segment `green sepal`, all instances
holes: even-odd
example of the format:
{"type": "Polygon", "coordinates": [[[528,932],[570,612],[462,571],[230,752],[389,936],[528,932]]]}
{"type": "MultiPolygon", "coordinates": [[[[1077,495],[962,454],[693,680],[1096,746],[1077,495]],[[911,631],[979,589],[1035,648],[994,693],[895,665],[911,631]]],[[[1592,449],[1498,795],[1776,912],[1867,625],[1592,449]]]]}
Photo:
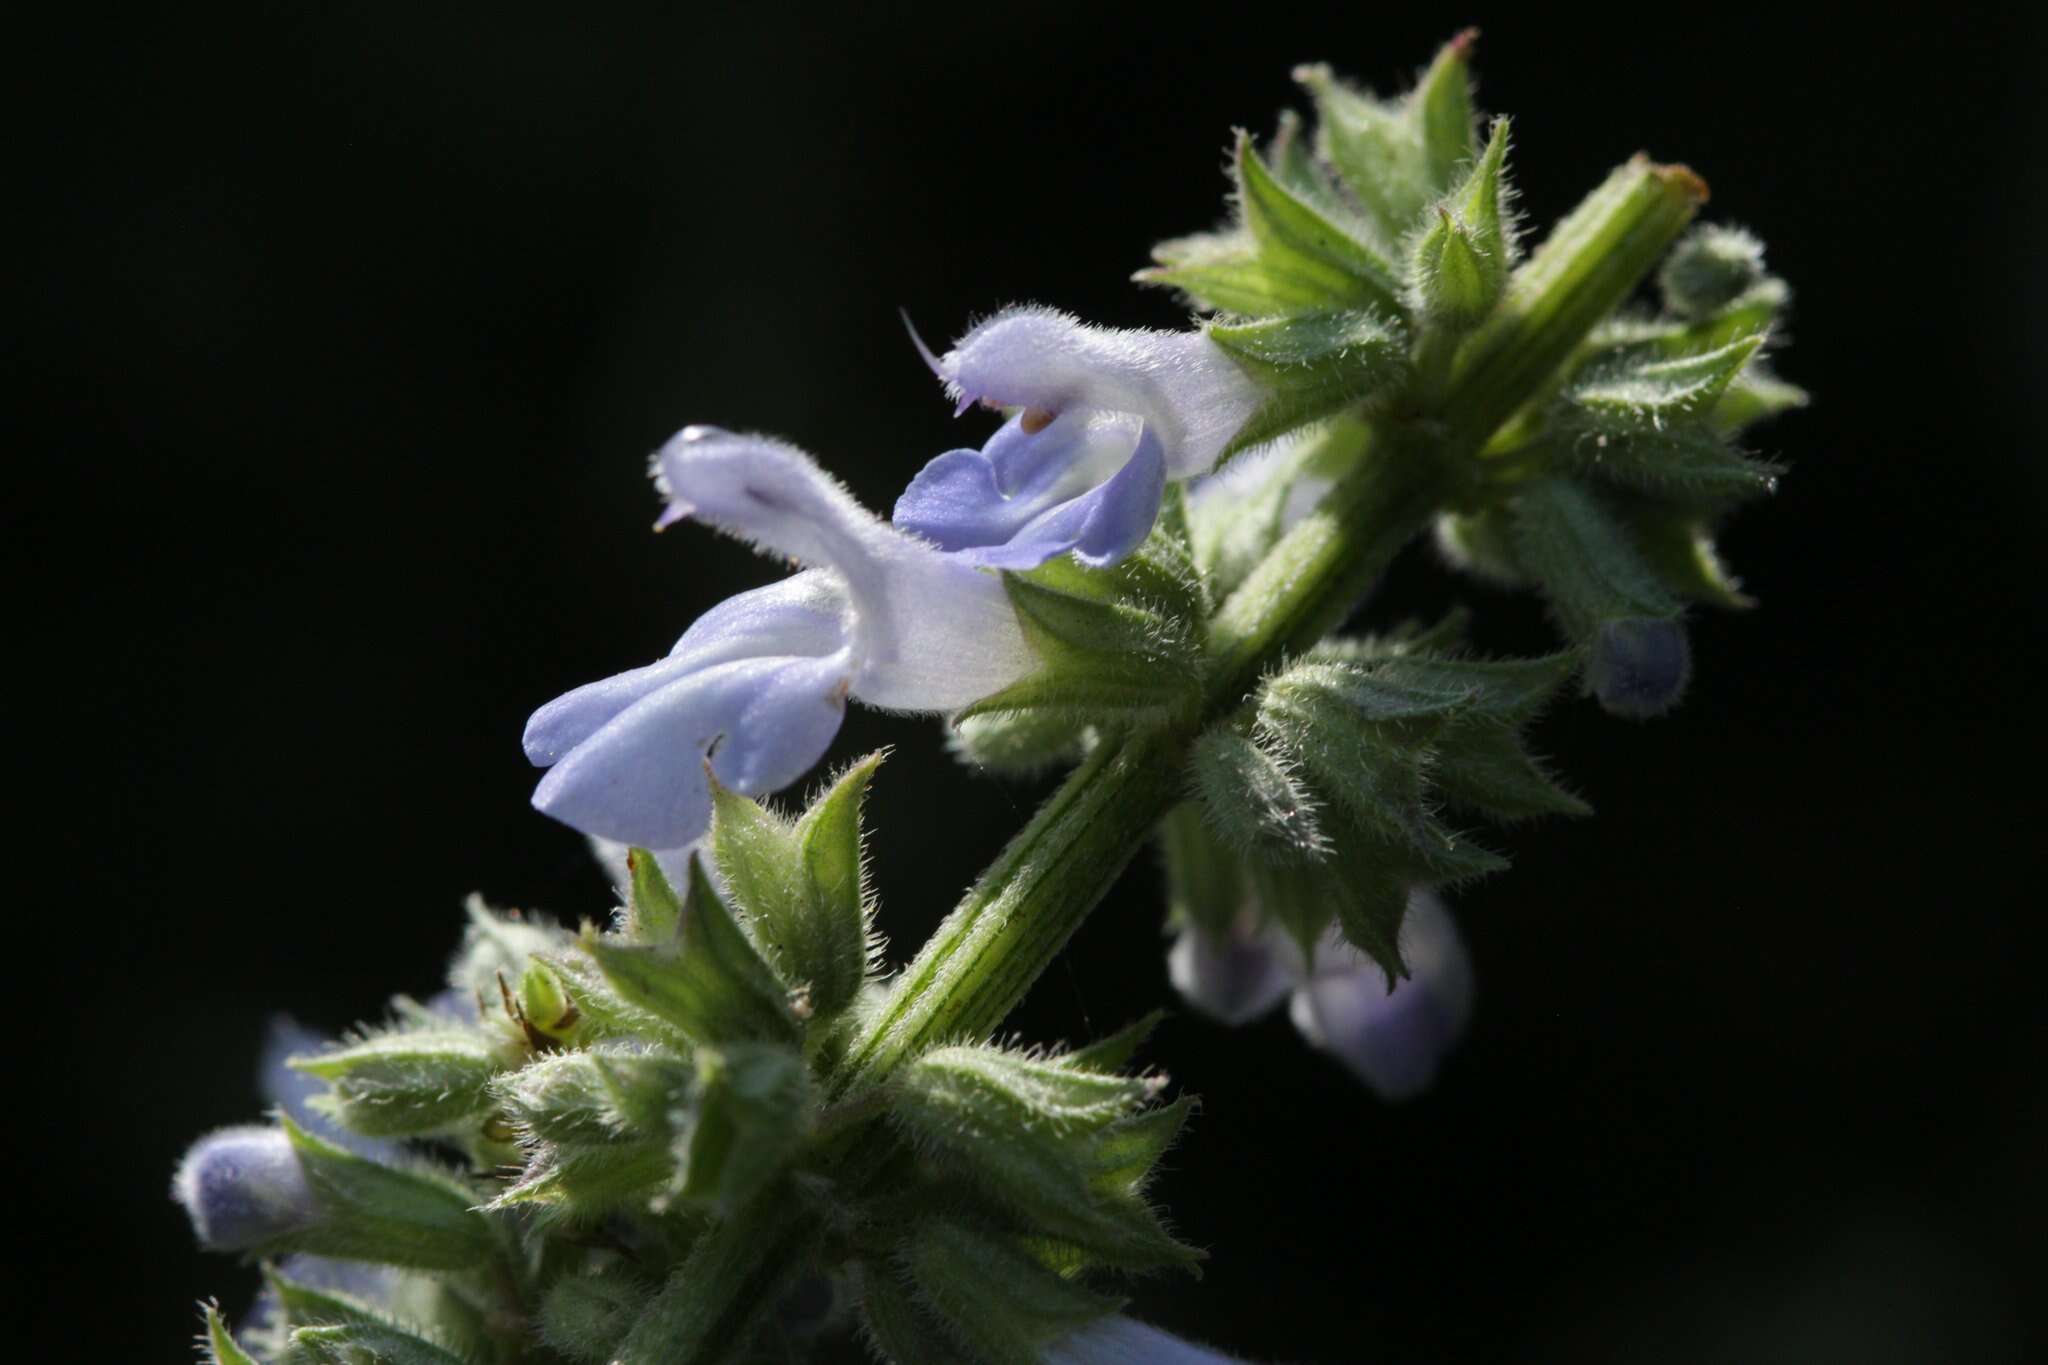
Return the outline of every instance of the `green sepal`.
{"type": "Polygon", "coordinates": [[[1189,773],[1206,821],[1227,847],[1254,858],[1312,862],[1328,854],[1330,844],[1317,815],[1317,802],[1296,774],[1293,763],[1226,725],[1203,734],[1190,749],[1189,773]]]}
{"type": "Polygon", "coordinates": [[[486,1207],[495,1210],[526,1207],[550,1224],[589,1226],[620,1210],[649,1211],[665,1204],[675,1179],[676,1158],[670,1143],[643,1138],[605,1146],[559,1146],[546,1143],[532,1149],[525,1170],[486,1207]]]}
{"type": "Polygon", "coordinates": [[[1367,312],[1331,312],[1208,325],[1207,334],[1270,393],[1266,403],[1231,437],[1218,462],[1401,385],[1407,371],[1407,338],[1399,327],[1367,312]]]}
{"type": "Polygon", "coordinates": [[[1505,163],[1509,137],[1509,120],[1495,119],[1486,149],[1455,193],[1439,203],[1410,250],[1410,290],[1416,314],[1430,327],[1456,334],[1471,330],[1486,320],[1500,299],[1513,258],[1513,237],[1505,213],[1508,192],[1505,182],[1505,163]]]}
{"type": "Polygon", "coordinates": [[[864,1334],[878,1358],[896,1365],[959,1365],[962,1347],[944,1325],[920,1304],[899,1265],[868,1260],[861,1265],[861,1315],[864,1334]]]}
{"type": "Polygon", "coordinates": [[[217,1303],[207,1302],[201,1304],[203,1326],[199,1344],[207,1356],[207,1365],[260,1365],[260,1363],[237,1343],[221,1315],[217,1303]]]}
{"type": "Polygon", "coordinates": [[[1166,870],[1170,927],[1192,925],[1214,934],[1226,933],[1245,906],[1246,889],[1242,860],[1230,851],[1205,824],[1199,803],[1190,800],[1177,805],[1162,821],[1159,830],[1162,858],[1166,870]]]}
{"type": "MultiPolygon", "coordinates": [[[[1432,647],[1409,644],[1379,658],[1353,658],[1386,682],[1411,691],[1433,692],[1446,699],[1458,699],[1466,712],[1517,726],[1533,718],[1566,685],[1577,666],[1576,656],[1568,651],[1530,658],[1484,659],[1438,655],[1428,651],[1432,647]]],[[[1327,645],[1310,652],[1310,660],[1321,660],[1327,645]]]]}
{"type": "Polygon", "coordinates": [[[677,1144],[680,1198],[730,1216],[780,1174],[810,1132],[814,1113],[808,1068],[795,1049],[763,1044],[738,1044],[698,1052],[698,1087],[687,1109],[687,1130],[677,1144]]]}
{"type": "Polygon", "coordinates": [[[278,1308],[287,1327],[294,1328],[355,1322],[384,1323],[389,1319],[376,1308],[345,1293],[304,1284],[287,1276],[277,1266],[265,1265],[264,1270],[265,1283],[277,1301],[278,1308]]]}
{"type": "Polygon", "coordinates": [[[497,1244],[488,1220],[473,1210],[478,1201],[473,1189],[453,1177],[419,1167],[400,1169],[355,1155],[300,1128],[288,1115],[278,1118],[298,1156],[319,1212],[312,1220],[261,1249],[267,1253],[296,1251],[431,1270],[471,1270],[492,1261],[497,1244]]]}
{"type": "Polygon", "coordinates": [[[1045,664],[1036,673],[963,709],[955,720],[1015,712],[1055,713],[1075,728],[1085,724],[1147,721],[1184,715],[1201,701],[1200,657],[1208,599],[1188,546],[1185,519],[1162,511],[1161,521],[1140,551],[1108,570],[1087,570],[1064,556],[1027,572],[1006,572],[1002,578],[1024,633],[1045,664]]]}
{"type": "Polygon", "coordinates": [[[1409,972],[1399,948],[1399,933],[1409,899],[1409,888],[1400,878],[1385,869],[1365,867],[1344,870],[1328,878],[1335,920],[1346,941],[1367,955],[1384,972],[1389,990],[1409,972]]]}
{"type": "Polygon", "coordinates": [[[1512,522],[1505,508],[1490,505],[1472,512],[1443,514],[1435,525],[1435,538],[1439,549],[1453,567],[1500,586],[1513,588],[1526,587],[1532,581],[1515,556],[1512,522]]]}
{"type": "Polygon", "coordinates": [[[1336,223],[1322,205],[1314,204],[1276,179],[1241,130],[1236,139],[1234,158],[1238,206],[1244,228],[1267,275],[1299,283],[1292,292],[1309,299],[1312,310],[1366,309],[1393,311],[1397,290],[1394,272],[1383,255],[1347,225],[1336,223]]]}
{"type": "Polygon", "coordinates": [[[419,1136],[444,1132],[490,1110],[489,1081],[506,1066],[506,1058],[477,1031],[442,1030],[381,1033],[334,1051],[288,1059],[290,1067],[329,1082],[332,1090],[312,1103],[352,1131],[374,1137],[419,1136]]]}
{"type": "Polygon", "coordinates": [[[897,1256],[916,1296],[967,1350],[969,1358],[995,1365],[1039,1365],[1045,1344],[1121,1307],[1124,1301],[1096,1293],[1077,1280],[1054,1272],[1004,1234],[956,1218],[942,1216],[920,1219],[900,1245],[897,1256]]]}
{"type": "Polygon", "coordinates": [[[517,912],[498,912],[487,906],[480,896],[471,896],[466,903],[467,925],[448,977],[449,986],[466,999],[498,1000],[501,982],[519,981],[533,957],[558,951],[573,943],[573,936],[555,925],[523,919],[517,912]]]}
{"type": "Polygon", "coordinates": [[[313,1365],[459,1365],[470,1365],[466,1358],[429,1340],[387,1323],[369,1322],[349,1322],[297,1329],[289,1339],[295,1354],[313,1365]]]}
{"type": "Polygon", "coordinates": [[[1314,160],[1312,136],[1297,111],[1284,108],[1277,117],[1275,132],[1266,146],[1266,160],[1269,170],[1280,183],[1304,199],[1313,202],[1329,199],[1330,189],[1314,160]]]}
{"type": "Polygon", "coordinates": [[[1158,1162],[1177,1140],[1199,1104],[1194,1096],[1183,1095],[1170,1103],[1142,1111],[1108,1125],[1096,1137],[1091,1149],[1092,1165],[1088,1178],[1091,1187],[1106,1195],[1120,1197],[1141,1195],[1156,1173],[1158,1162]]]}
{"type": "MultiPolygon", "coordinates": [[[[1393,838],[1409,837],[1423,818],[1427,744],[1449,716],[1468,700],[1389,684],[1355,666],[1304,660],[1267,680],[1256,702],[1257,725],[1299,769],[1313,791],[1338,803],[1363,824],[1393,838]]],[[[1341,837],[1332,832],[1332,842],[1341,845],[1341,837]]]]}
{"type": "Polygon", "coordinates": [[[1059,1066],[1069,1069],[1111,1074],[1124,1068],[1166,1017],[1165,1010],[1155,1009],[1121,1029],[1092,1043],[1062,1054],[1053,1059],[1059,1066]]]}
{"type": "Polygon", "coordinates": [[[1475,135],[1476,120],[1470,71],[1472,49],[1478,37],[1477,28],[1465,28],[1442,47],[1406,102],[1408,116],[1419,135],[1423,172],[1428,183],[1441,189],[1452,186],[1479,153],[1475,135]]]}
{"type": "Polygon", "coordinates": [[[789,1004],[789,993],[709,883],[696,856],[690,862],[689,908],[677,948],[629,945],[586,931],[581,944],[620,996],[653,1015],[692,1043],[713,1044],[738,1041],[796,1041],[801,1030],[789,1004]]]}
{"type": "Polygon", "coordinates": [[[1690,510],[1645,499],[1621,508],[1621,514],[1633,534],[1636,547],[1666,586],[1686,600],[1725,609],[1746,610],[1755,607],[1756,600],[1741,590],[1741,582],[1723,565],[1706,522],[1690,510]]]}
{"type": "Polygon", "coordinates": [[[605,1044],[590,1049],[540,1058],[519,1070],[501,1076],[492,1084],[493,1095],[524,1138],[566,1145],[607,1145],[666,1134],[667,1116],[693,1084],[692,1064],[664,1049],[637,1044],[605,1044]]]}
{"type": "Polygon", "coordinates": [[[1176,1266],[1191,1269],[1201,1254],[1174,1239],[1131,1185],[1106,1189],[1096,1177],[1106,1168],[1116,1168],[1124,1139],[1117,1122],[1134,1107],[1133,1098],[1155,1092],[1157,1081],[1110,1078],[1044,1061],[1034,1077],[1025,1058],[967,1064],[957,1054],[994,1049],[948,1048],[938,1062],[907,1066],[892,1091],[889,1114],[896,1129],[930,1160],[959,1174],[997,1207],[1022,1220],[1022,1226],[1065,1247],[1076,1262],[1136,1271],[1176,1266]]]}
{"type": "Polygon", "coordinates": [[[537,1316],[541,1339],[553,1350],[584,1365],[606,1365],[652,1296],[655,1287],[619,1269],[610,1269],[597,1272],[564,1276],[547,1289],[537,1316]]]}
{"type": "Polygon", "coordinates": [[[1423,210],[1446,186],[1433,180],[1418,126],[1401,104],[1380,100],[1339,80],[1325,64],[1298,66],[1294,78],[1312,94],[1318,113],[1317,148],[1372,219],[1382,242],[1400,242],[1417,222],[1423,210]]]}
{"type": "Polygon", "coordinates": [[[1196,309],[1254,316],[1282,316],[1320,311],[1331,306],[1329,291],[1319,277],[1288,274],[1285,261],[1269,262],[1258,250],[1249,233],[1242,230],[1226,234],[1206,234],[1163,241],[1154,248],[1155,265],[1138,271],[1131,277],[1137,283],[1175,289],[1196,309]]]}
{"type": "Polygon", "coordinates": [[[1262,860],[1249,863],[1248,874],[1257,907],[1265,923],[1277,924],[1292,938],[1305,961],[1312,956],[1315,946],[1333,921],[1335,908],[1328,866],[1310,863],[1262,860]]]}
{"type": "Polygon", "coordinates": [[[1032,710],[990,711],[952,719],[947,731],[947,748],[958,760],[970,766],[1009,776],[1033,776],[1054,767],[1068,765],[1083,759],[1097,737],[1093,729],[1052,706],[1032,710]]]}
{"type": "Polygon", "coordinates": [[[1582,816],[1592,814],[1590,805],[1562,787],[1544,765],[1525,750],[1512,725],[1484,717],[1471,717],[1449,726],[1438,738],[1431,775],[1432,786],[1453,803],[1503,821],[1515,821],[1547,815],[1582,816]]]}
{"type": "Polygon", "coordinates": [[[712,849],[735,901],[782,978],[799,985],[798,1009],[823,1020],[835,1017],[852,1003],[872,964],[870,911],[861,852],[860,807],[867,785],[885,755],[877,751],[852,766],[797,821],[786,821],[760,805],[713,782],[712,849]]]}
{"type": "Polygon", "coordinates": [[[1708,420],[1716,431],[1732,436],[1756,424],[1809,405],[1810,397],[1805,390],[1780,378],[1758,359],[1753,361],[1730,383],[1708,415],[1708,420]]]}
{"type": "Polygon", "coordinates": [[[579,1017],[576,1032],[579,1045],[598,1041],[660,1036],[666,1029],[659,1017],[625,998],[609,981],[593,959],[584,954],[562,954],[532,959],[547,966],[579,1017]]]}
{"type": "Polygon", "coordinates": [[[1565,632],[1577,642],[1589,642],[1604,622],[1629,618],[1673,619],[1680,613],[1680,603],[1638,551],[1631,533],[1593,492],[1563,479],[1545,479],[1529,483],[1513,500],[1517,556],[1541,583],[1545,595],[1565,632]]]}
{"type": "Polygon", "coordinates": [[[661,945],[672,943],[678,937],[687,907],[661,870],[653,854],[642,848],[628,848],[627,863],[630,880],[626,935],[639,943],[661,945]]]}

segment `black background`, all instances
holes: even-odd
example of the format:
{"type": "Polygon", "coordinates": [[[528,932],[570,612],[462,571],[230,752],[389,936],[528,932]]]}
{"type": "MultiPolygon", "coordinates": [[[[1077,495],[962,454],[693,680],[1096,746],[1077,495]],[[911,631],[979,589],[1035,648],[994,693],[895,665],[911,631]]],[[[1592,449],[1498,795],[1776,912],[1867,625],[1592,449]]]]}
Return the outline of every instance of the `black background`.
{"type": "MultiPolygon", "coordinates": [[[[178,1152],[203,1129],[255,1116],[254,1057],[271,1011],[338,1031],[398,991],[432,991],[467,891],[577,919],[609,906],[578,837],[532,813],[518,737],[526,712],[565,688],[657,657],[700,610],[777,569],[696,530],[652,537],[643,455],[687,421],[775,431],[805,445],[880,509],[930,454],[982,438],[986,421],[954,423],[894,318],[901,304],[937,342],[1006,301],[1044,300],[1106,324],[1177,326],[1175,302],[1126,283],[1151,242],[1216,220],[1230,126],[1268,127],[1305,58],[1392,88],[1462,23],[1479,22],[1482,103],[1518,115],[1515,175],[1540,226],[1638,147],[1695,165],[1714,185],[1710,215],[1756,228],[1799,295],[1783,371],[1818,400],[1763,436],[1794,474],[1724,542],[1763,610],[1698,622],[1694,693],[1673,718],[1637,726],[1570,704],[1540,734],[1601,815],[1507,833],[1518,866],[1458,898],[1482,985],[1473,1031],[1431,1095],[1405,1108],[1377,1104],[1275,1019],[1233,1035],[1181,1017],[1151,1054],[1207,1103],[1159,1190],[1187,1237],[1213,1250],[1204,1280],[1138,1285],[1134,1312],[1249,1355],[1290,1360],[2010,1361],[2042,1345],[2024,1259],[2043,1204],[2039,932],[2042,440],[2040,42],[2015,22],[1936,15],[1883,27],[1701,9],[1625,26],[1422,7],[1325,18],[1275,5],[1235,20],[1046,5],[824,15],[768,9],[589,20],[569,6],[479,7],[466,13],[174,10],[29,35],[15,49],[15,221],[30,233],[9,271],[15,599],[29,618],[11,675],[17,938],[9,966],[16,1057],[53,1075],[17,1081],[14,1239],[35,1269],[10,1285],[38,1359],[180,1359],[198,1295],[245,1301],[251,1272],[197,1251],[164,1189],[178,1152]]],[[[895,744],[870,807],[886,926],[907,953],[1028,812],[1037,792],[951,768],[934,724],[855,713],[834,754],[895,744]]],[[[1155,872],[1143,858],[1013,1021],[1031,1039],[1081,1038],[1166,1001],[1155,872]]],[[[1472,603],[1487,647],[1539,649],[1547,633],[1532,604],[1453,580],[1419,549],[1397,567],[1372,619],[1472,603]]]]}

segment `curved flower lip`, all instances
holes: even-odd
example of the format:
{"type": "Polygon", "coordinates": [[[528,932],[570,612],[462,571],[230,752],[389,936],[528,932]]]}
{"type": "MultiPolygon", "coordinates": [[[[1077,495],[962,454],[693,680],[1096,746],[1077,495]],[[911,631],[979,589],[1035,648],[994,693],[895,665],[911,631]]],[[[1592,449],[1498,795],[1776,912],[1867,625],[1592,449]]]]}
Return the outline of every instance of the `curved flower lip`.
{"type": "Polygon", "coordinates": [[[849,697],[887,710],[950,711],[1009,686],[1038,665],[1000,580],[875,517],[802,452],[782,442],[695,425],[680,432],[654,458],[655,475],[675,520],[688,516],[810,567],[786,580],[730,598],[692,624],[666,659],[573,690],[535,711],[522,738],[529,760],[550,768],[533,795],[534,806],[590,836],[654,850],[680,850],[702,836],[711,814],[706,767],[730,790],[757,796],[791,784],[823,757],[840,727],[849,697]]]}
{"type": "Polygon", "coordinates": [[[931,541],[963,563],[991,569],[1031,569],[1069,551],[1082,564],[1097,568],[1120,561],[1142,543],[1156,520],[1166,482],[1163,448],[1151,428],[1125,417],[1064,414],[1042,429],[1027,430],[1025,417],[1012,418],[981,451],[960,449],[939,456],[920,471],[893,508],[893,523],[931,541]],[[1100,477],[1102,466],[1119,458],[1113,472],[1100,477]]]}
{"type": "Polygon", "coordinates": [[[960,409],[977,401],[1058,416],[1074,411],[1129,413],[1138,417],[1157,432],[1169,477],[1184,478],[1207,470],[1263,402],[1260,387],[1204,333],[1109,329],[1086,326],[1070,315],[1045,307],[1016,307],[1002,312],[971,330],[941,357],[918,345],[960,409]]]}

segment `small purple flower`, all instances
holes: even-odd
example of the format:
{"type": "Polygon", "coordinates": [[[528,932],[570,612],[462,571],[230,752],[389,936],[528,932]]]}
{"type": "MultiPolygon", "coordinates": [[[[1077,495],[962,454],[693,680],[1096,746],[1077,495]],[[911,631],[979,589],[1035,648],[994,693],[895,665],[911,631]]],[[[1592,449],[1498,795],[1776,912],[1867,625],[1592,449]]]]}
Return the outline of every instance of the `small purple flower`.
{"type": "Polygon", "coordinates": [[[1602,623],[1592,643],[1587,664],[1587,680],[1603,708],[1611,714],[1633,718],[1649,718],[1664,714],[1680,701],[1690,677],[1690,650],[1684,625],[1678,621],[1658,618],[1625,618],[1602,623]]]}
{"type": "Polygon", "coordinates": [[[1169,980],[1191,1007],[1227,1026],[1240,1026],[1266,1013],[1293,989],[1304,973],[1300,952],[1293,939],[1273,926],[1260,927],[1251,912],[1238,914],[1227,932],[1219,934],[1189,924],[1168,951],[1169,980]]]}
{"type": "Polygon", "coordinates": [[[1180,1338],[1120,1314],[1102,1319],[1054,1343],[1042,1354],[1043,1365],[1245,1365],[1241,1360],[1180,1338]]]}
{"type": "Polygon", "coordinates": [[[1267,1012],[1292,990],[1289,1015],[1307,1042],[1330,1053],[1385,1100],[1403,1100],[1428,1088],[1440,1063],[1461,1034],[1471,1010],[1474,986],[1470,964],[1453,920],[1435,894],[1412,892],[1400,932],[1401,950],[1412,974],[1389,990],[1383,969],[1331,929],[1316,946],[1313,968],[1307,967],[1295,942],[1276,922],[1259,926],[1250,915],[1241,916],[1228,935],[1213,935],[1191,925],[1183,930],[1168,954],[1169,975],[1176,989],[1197,1011],[1230,1025],[1243,1024],[1267,1012]]]}
{"type": "Polygon", "coordinates": [[[530,761],[551,768],[532,798],[536,808],[590,835],[651,849],[678,850],[701,836],[710,818],[706,760],[721,783],[744,794],[762,794],[792,783],[821,758],[839,728],[848,696],[889,711],[951,711],[1017,681],[1037,665],[999,580],[875,519],[803,453],[781,442],[699,426],[687,428],[658,452],[653,472],[668,505],[659,525],[694,518],[810,568],[785,580],[729,599],[697,620],[663,661],[570,691],[533,713],[523,740],[530,761]]]}
{"type": "Polygon", "coordinates": [[[234,1251],[253,1249],[305,1225],[315,1214],[314,1196],[290,1139],[280,1128],[251,1125],[221,1129],[202,1138],[187,1151],[173,1179],[172,1198],[185,1208],[199,1242],[211,1250],[234,1251]]]}
{"type": "Polygon", "coordinates": [[[1009,569],[1030,568],[1069,551],[1091,568],[1113,563],[1130,553],[1150,533],[1167,480],[1206,473],[1261,402],[1261,390],[1228,355],[1201,333],[1091,328],[1054,309],[1014,307],[974,329],[942,357],[925,356],[962,410],[976,402],[1018,410],[979,451],[964,448],[941,455],[920,471],[894,508],[893,521],[970,563],[1009,569]]]}
{"type": "Polygon", "coordinates": [[[1428,1089],[1442,1060],[1460,1036],[1471,1012],[1474,984],[1469,959],[1449,913],[1434,895],[1419,891],[1411,896],[1400,932],[1400,947],[1411,974],[1389,990],[1382,968],[1333,933],[1318,948],[1315,967],[1291,999],[1290,1017],[1310,1043],[1331,1053],[1382,1098],[1398,1102],[1428,1089]]]}

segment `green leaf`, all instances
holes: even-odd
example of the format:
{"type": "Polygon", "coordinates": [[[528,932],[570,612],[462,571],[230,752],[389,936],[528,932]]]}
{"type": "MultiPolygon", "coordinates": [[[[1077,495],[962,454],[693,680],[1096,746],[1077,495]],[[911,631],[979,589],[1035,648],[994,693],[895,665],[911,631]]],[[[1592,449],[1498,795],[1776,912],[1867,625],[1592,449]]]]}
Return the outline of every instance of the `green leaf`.
{"type": "Polygon", "coordinates": [[[1050,1270],[1006,1236],[952,1217],[920,1219],[899,1249],[900,1260],[920,1300],[950,1328],[951,1333],[968,1348],[970,1358],[996,1365],[1038,1365],[1045,1344],[1121,1307],[1124,1300],[1102,1296],[1050,1270]]]}
{"type": "Polygon", "coordinates": [[[1333,312],[1208,326],[1208,335],[1271,394],[1264,405],[1233,437],[1223,452],[1222,460],[1374,396],[1390,392],[1403,381],[1407,368],[1407,339],[1400,329],[1366,312],[1333,312]]]}
{"type": "Polygon", "coordinates": [[[1200,805],[1191,801],[1178,804],[1159,825],[1162,856],[1167,874],[1169,925],[1190,924],[1214,934],[1226,933],[1244,908],[1247,893],[1241,860],[1229,851],[1204,822],[1200,805]]]}
{"type": "Polygon", "coordinates": [[[323,1365],[363,1365],[368,1361],[378,1365],[467,1365],[464,1357],[388,1323],[352,1322],[299,1329],[292,1334],[291,1345],[308,1361],[323,1365]]]}
{"type": "Polygon", "coordinates": [[[630,885],[626,933],[637,942],[660,945],[672,943],[679,934],[686,908],[662,871],[652,853],[645,849],[629,848],[627,857],[630,885]]]}
{"type": "Polygon", "coordinates": [[[260,1365],[257,1361],[236,1342],[221,1315],[217,1303],[209,1302],[202,1304],[203,1331],[200,1344],[207,1354],[208,1365],[260,1365]]]}
{"type": "Polygon", "coordinates": [[[303,1130],[286,1115],[279,1119],[296,1151],[319,1210],[318,1216],[265,1250],[290,1250],[432,1270],[472,1270],[495,1259],[496,1245],[488,1220],[472,1209],[478,1200],[472,1188],[454,1178],[422,1168],[398,1169],[358,1156],[303,1130]]]}
{"type": "Polygon", "coordinates": [[[682,1198],[730,1216],[781,1173],[810,1131],[814,1114],[809,1075],[802,1057],[791,1048],[759,1044],[736,1044],[718,1050],[704,1049],[698,1054],[699,1086],[688,1111],[687,1131],[679,1146],[682,1198]]]}
{"type": "Polygon", "coordinates": [[[739,1041],[796,1041],[800,1028],[790,1009],[785,988],[705,878],[701,867],[693,856],[690,873],[692,884],[679,949],[628,945],[587,931],[581,943],[622,998],[654,1015],[690,1042],[712,1044],[739,1041]]]}
{"type": "Polygon", "coordinates": [[[1287,763],[1250,738],[1224,725],[1201,735],[1190,751],[1190,774],[1208,825],[1229,848],[1259,858],[1311,862],[1328,854],[1329,842],[1317,817],[1317,802],[1287,763]]]}
{"type": "Polygon", "coordinates": [[[931,1050],[912,1064],[903,1083],[923,1094],[945,1092],[948,1106],[993,1127],[1013,1121],[1025,1125],[1047,1125],[1060,1132],[1095,1129],[1137,1111],[1159,1091],[1158,1080],[1106,1073],[1094,1066],[1072,1064],[1068,1058],[1045,1059],[989,1046],[958,1045],[931,1050]]]}
{"type": "Polygon", "coordinates": [[[329,1082],[332,1091],[315,1102],[352,1131],[371,1136],[419,1136],[447,1131],[490,1110],[489,1082],[506,1064],[480,1032],[444,1030],[382,1033],[334,1051],[289,1059],[291,1067],[329,1082]]]}
{"type": "Polygon", "coordinates": [[[1409,972],[1400,952],[1399,933],[1409,898],[1409,887],[1397,876],[1385,868],[1360,867],[1330,876],[1330,888],[1336,921],[1345,939],[1373,960],[1385,973],[1389,990],[1409,972]]]}
{"type": "Polygon", "coordinates": [[[1340,225],[1274,178],[1243,132],[1238,133],[1235,154],[1239,206],[1244,225],[1269,273],[1303,282],[1315,291],[1318,310],[1361,309],[1393,311],[1397,292],[1394,274],[1384,257],[1357,234],[1340,225]]]}
{"type": "Polygon", "coordinates": [[[1627,618],[1676,618],[1681,605],[1639,553],[1628,530],[1596,496],[1580,486],[1559,478],[1527,484],[1513,501],[1517,556],[1541,582],[1548,601],[1568,635],[1581,643],[1590,641],[1603,622],[1627,618]]]}

